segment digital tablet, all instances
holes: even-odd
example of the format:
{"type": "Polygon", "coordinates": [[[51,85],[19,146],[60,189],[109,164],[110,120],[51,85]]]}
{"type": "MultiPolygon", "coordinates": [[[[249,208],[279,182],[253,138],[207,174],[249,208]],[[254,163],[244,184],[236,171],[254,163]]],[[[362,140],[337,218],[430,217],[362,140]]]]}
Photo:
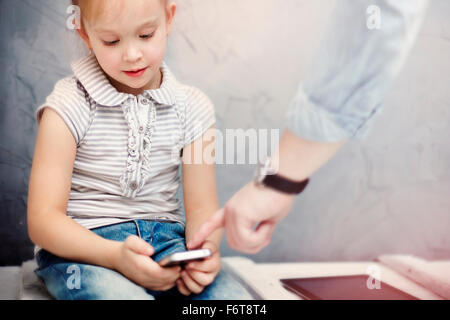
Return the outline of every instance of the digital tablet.
{"type": "Polygon", "coordinates": [[[387,284],[380,280],[377,286],[370,285],[373,279],[368,275],[351,275],[349,276],[317,277],[311,278],[304,278],[282,279],[280,280],[283,286],[288,290],[300,296],[301,298],[311,300],[417,300],[419,299],[387,284]]]}

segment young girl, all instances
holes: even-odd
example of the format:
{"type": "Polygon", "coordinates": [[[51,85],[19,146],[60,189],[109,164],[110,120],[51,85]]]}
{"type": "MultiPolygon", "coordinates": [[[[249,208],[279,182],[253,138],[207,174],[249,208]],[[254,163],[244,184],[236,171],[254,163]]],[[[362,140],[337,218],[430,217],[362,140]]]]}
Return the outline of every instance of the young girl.
{"type": "Polygon", "coordinates": [[[163,61],[168,37],[177,5],[164,0],[80,0],[72,2],[81,9],[81,23],[78,33],[91,52],[89,56],[72,63],[73,75],[58,81],[46,102],[35,111],[39,127],[29,185],[28,206],[28,228],[30,237],[36,245],[37,274],[44,282],[50,293],[57,299],[150,299],[188,296],[195,299],[251,299],[246,290],[222,270],[219,249],[221,234],[213,234],[201,247],[211,249],[213,255],[204,261],[188,263],[185,267],[161,268],[157,262],[169,254],[186,250],[185,244],[208,217],[218,209],[214,165],[205,163],[191,164],[189,152],[180,152],[188,150],[214,127],[215,120],[214,111],[210,101],[200,90],[178,83],[163,61]],[[180,184],[178,169],[181,164],[185,209],[185,218],[176,194],[180,184]]]}

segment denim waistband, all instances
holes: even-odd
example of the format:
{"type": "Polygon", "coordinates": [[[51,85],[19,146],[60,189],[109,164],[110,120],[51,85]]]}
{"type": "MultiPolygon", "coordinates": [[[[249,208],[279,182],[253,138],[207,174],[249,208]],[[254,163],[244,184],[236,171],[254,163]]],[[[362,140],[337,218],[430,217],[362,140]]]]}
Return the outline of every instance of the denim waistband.
{"type": "MultiPolygon", "coordinates": [[[[125,241],[128,236],[135,235],[154,246],[155,252],[153,258],[157,261],[174,250],[181,251],[186,250],[185,245],[185,229],[183,224],[175,221],[166,221],[144,220],[137,219],[119,223],[91,229],[96,234],[106,239],[118,241],[125,241]]],[[[67,260],[56,256],[42,248],[36,255],[37,262],[41,268],[53,263],[67,262],[67,260]]]]}
{"type": "Polygon", "coordinates": [[[182,223],[175,221],[168,221],[135,219],[111,225],[90,229],[95,233],[103,237],[111,240],[124,241],[130,235],[136,235],[152,244],[154,237],[160,238],[165,234],[169,235],[175,233],[178,237],[182,234],[184,238],[184,226],[182,223]]]}

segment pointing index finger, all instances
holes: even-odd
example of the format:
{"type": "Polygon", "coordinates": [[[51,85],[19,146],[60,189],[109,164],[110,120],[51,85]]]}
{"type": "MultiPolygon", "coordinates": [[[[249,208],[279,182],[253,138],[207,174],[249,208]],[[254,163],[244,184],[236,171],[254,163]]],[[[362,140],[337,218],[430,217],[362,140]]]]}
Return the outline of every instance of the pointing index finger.
{"type": "Polygon", "coordinates": [[[213,215],[203,224],[199,230],[189,242],[188,241],[187,248],[191,249],[199,247],[206,239],[207,237],[215,231],[225,226],[225,211],[223,207],[213,215]]]}

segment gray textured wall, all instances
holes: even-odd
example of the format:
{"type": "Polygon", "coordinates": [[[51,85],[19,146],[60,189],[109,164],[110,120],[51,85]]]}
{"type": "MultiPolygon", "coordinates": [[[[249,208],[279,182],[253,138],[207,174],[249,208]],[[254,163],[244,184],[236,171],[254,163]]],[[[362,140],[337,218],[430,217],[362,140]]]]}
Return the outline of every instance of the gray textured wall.
{"type": "MultiPolygon", "coordinates": [[[[450,257],[450,96],[449,84],[450,80],[450,2],[446,0],[432,0],[424,25],[414,48],[386,101],[384,111],[363,143],[352,142],[314,176],[308,189],[297,199],[293,212],[278,226],[271,245],[252,258],[258,261],[355,260],[372,259],[382,253],[408,253],[430,258],[450,257]]],[[[282,128],[285,110],[299,82],[305,78],[308,65],[334,2],[330,0],[310,1],[284,0],[282,6],[278,0],[178,0],[179,8],[167,58],[169,65],[180,80],[202,88],[215,102],[219,129],[232,128],[282,128]]],[[[31,257],[32,247],[26,233],[26,212],[27,188],[37,128],[33,115],[35,109],[51,91],[55,82],[69,73],[70,51],[66,50],[65,11],[68,1],[52,0],[1,0],[0,5],[1,70],[0,94],[6,98],[0,106],[0,264],[16,264],[31,257]]],[[[219,165],[216,170],[221,204],[252,177],[253,167],[248,165],[219,165]]],[[[237,254],[228,248],[224,240],[222,250],[225,255],[237,254]]]]}

